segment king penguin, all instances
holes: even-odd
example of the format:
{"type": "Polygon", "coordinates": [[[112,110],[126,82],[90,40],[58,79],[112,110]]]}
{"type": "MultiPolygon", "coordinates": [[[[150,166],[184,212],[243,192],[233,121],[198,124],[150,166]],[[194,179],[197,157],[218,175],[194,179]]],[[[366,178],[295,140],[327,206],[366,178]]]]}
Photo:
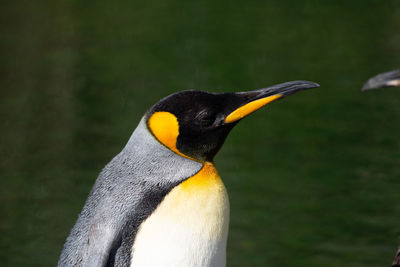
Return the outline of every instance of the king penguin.
{"type": "Polygon", "coordinates": [[[99,175],[78,218],[65,243],[57,266],[81,266],[88,267],[111,266],[157,267],[222,267],[226,265],[226,248],[229,219],[229,202],[225,187],[213,163],[213,159],[231,130],[241,119],[269,103],[305,89],[319,87],[316,83],[305,81],[292,81],[253,91],[230,93],[210,93],[202,91],[182,91],[163,98],[146,112],[123,150],[106,165],[99,175]]]}
{"type": "MultiPolygon", "coordinates": [[[[362,88],[362,92],[363,91],[382,88],[387,87],[400,87],[400,70],[396,69],[398,70],[394,70],[387,72],[379,74],[371,78],[366,82],[362,88]]],[[[395,255],[394,259],[392,263],[392,267],[400,267],[400,247],[399,247],[395,255]]]]}

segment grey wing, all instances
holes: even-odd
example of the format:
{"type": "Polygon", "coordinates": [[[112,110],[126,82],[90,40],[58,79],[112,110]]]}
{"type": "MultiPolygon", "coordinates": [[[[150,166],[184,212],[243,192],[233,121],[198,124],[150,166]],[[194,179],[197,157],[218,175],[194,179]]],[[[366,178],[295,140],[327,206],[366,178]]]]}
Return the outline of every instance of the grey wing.
{"type": "Polygon", "coordinates": [[[202,168],[202,164],[180,156],[159,143],[147,132],[143,118],[125,148],[112,161],[107,164],[98,177],[79,217],[64,245],[59,261],[57,266],[82,266],[89,267],[94,266],[98,267],[107,266],[129,266],[131,249],[137,231],[140,225],[154,210],[170,190],[179,183],[195,174],[202,168]]]}
{"type": "Polygon", "coordinates": [[[101,204],[95,203],[94,199],[96,199],[95,194],[91,194],[88,199],[78,219],[66,241],[58,262],[58,266],[106,266],[112,248],[118,240],[119,236],[115,221],[107,215],[96,212],[103,209],[101,204]]]}
{"type": "Polygon", "coordinates": [[[59,260],[58,266],[83,266],[87,267],[112,266],[129,266],[131,250],[136,233],[141,223],[149,216],[167,194],[177,183],[161,183],[155,184],[148,181],[142,181],[135,179],[128,183],[121,183],[112,189],[108,188],[110,191],[106,197],[101,191],[100,187],[95,186],[86,203],[82,212],[79,217],[66,242],[59,260]]]}
{"type": "MultiPolygon", "coordinates": [[[[106,182],[110,177],[105,170],[99,177],[81,213],[66,242],[57,266],[83,266],[87,267],[116,266],[129,266],[131,249],[137,231],[140,225],[154,210],[170,190],[180,182],[178,179],[175,181],[167,180],[161,181],[148,179],[144,180],[130,173],[123,176],[126,178],[121,180],[117,183],[106,182]]],[[[197,168],[191,168],[190,175],[197,172],[201,166],[196,165],[197,168]]],[[[158,177],[166,177],[162,175],[158,177]]],[[[115,179],[115,174],[112,179],[115,179]]]]}
{"type": "Polygon", "coordinates": [[[107,266],[110,256],[110,252],[117,241],[119,236],[113,228],[108,225],[102,224],[92,224],[90,231],[89,229],[88,242],[83,252],[82,262],[82,266],[107,266]]]}

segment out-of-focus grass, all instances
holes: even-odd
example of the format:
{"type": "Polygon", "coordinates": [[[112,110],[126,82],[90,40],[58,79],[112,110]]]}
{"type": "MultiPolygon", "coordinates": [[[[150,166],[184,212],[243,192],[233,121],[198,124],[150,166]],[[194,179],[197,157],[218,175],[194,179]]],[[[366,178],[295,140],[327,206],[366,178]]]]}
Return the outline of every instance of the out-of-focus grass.
{"type": "Polygon", "coordinates": [[[221,1],[179,2],[170,0],[157,2],[55,1],[44,0],[39,2],[6,1],[0,12],[1,41],[0,142],[1,208],[0,231],[0,260],[3,266],[54,266],[63,244],[99,171],[123,146],[145,110],[163,96],[182,89],[197,89],[213,91],[230,91],[254,89],[289,80],[306,79],[321,83],[321,88],[303,92],[272,104],[241,122],[231,134],[215,160],[228,189],[231,203],[231,224],[228,245],[228,266],[388,266],[394,254],[399,235],[400,201],[398,192],[400,187],[400,90],[392,89],[363,93],[358,90],[369,76],[400,66],[400,6],[396,0],[332,1],[221,1]]]}

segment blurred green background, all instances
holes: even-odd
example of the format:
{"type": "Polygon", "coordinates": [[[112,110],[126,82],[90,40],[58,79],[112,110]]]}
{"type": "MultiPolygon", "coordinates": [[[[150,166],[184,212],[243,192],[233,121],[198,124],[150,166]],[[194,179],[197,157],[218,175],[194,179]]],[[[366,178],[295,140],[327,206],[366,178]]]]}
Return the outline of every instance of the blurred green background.
{"type": "Polygon", "coordinates": [[[272,104],[241,122],[230,135],[215,161],[229,192],[231,204],[231,220],[228,244],[228,266],[390,266],[400,237],[400,89],[389,89],[361,93],[360,88],[368,77],[400,66],[400,0],[277,1],[115,1],[42,0],[38,1],[2,1],[0,12],[0,119],[0,179],[0,261],[2,266],[54,266],[70,229],[73,225],[92,185],[102,167],[122,149],[146,109],[166,95],[183,89],[196,89],[220,92],[256,89],[277,83],[299,79],[311,80],[321,84],[321,88],[303,92],[272,104]]]}

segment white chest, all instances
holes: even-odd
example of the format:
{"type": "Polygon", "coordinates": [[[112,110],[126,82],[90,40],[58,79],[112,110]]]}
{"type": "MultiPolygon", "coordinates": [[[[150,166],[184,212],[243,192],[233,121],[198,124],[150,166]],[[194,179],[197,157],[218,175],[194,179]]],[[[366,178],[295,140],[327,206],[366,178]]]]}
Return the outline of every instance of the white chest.
{"type": "Polygon", "coordinates": [[[226,244],[228,232],[229,216],[229,202],[225,187],[217,172],[211,163],[206,163],[201,171],[191,178],[174,188],[164,199],[153,213],[141,224],[132,248],[131,261],[131,266],[138,267],[155,266],[182,267],[224,267],[226,263],[226,244]]]}

